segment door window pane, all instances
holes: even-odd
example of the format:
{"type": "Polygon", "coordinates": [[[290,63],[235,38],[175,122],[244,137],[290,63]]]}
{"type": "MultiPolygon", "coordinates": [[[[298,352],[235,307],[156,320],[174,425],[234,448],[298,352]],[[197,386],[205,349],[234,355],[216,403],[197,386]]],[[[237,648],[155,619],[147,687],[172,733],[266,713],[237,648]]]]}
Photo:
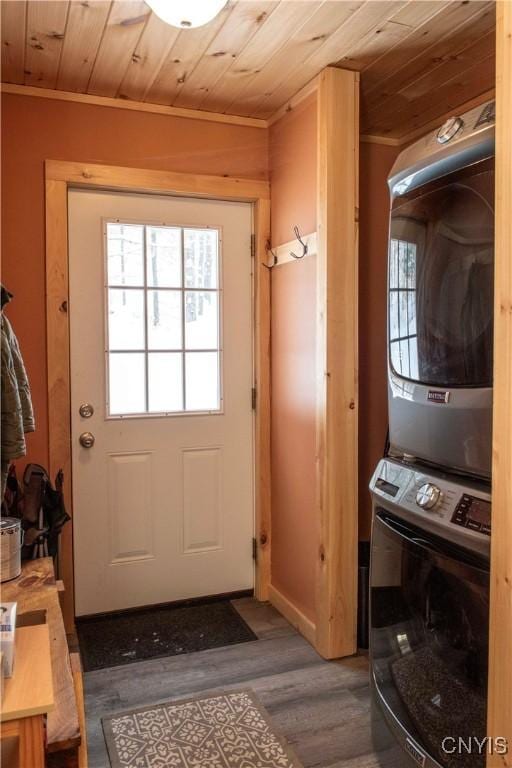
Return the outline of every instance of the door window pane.
{"type": "Polygon", "coordinates": [[[408,323],[408,311],[407,291],[399,291],[399,317],[400,337],[409,336],[408,323]]]}
{"type": "Polygon", "coordinates": [[[392,341],[390,345],[391,362],[393,369],[399,373],[401,373],[400,347],[400,341],[392,341]]]}
{"type": "Polygon", "coordinates": [[[153,287],[174,287],[179,288],[181,284],[181,270],[182,266],[181,249],[181,229],[168,227],[147,227],[148,249],[147,268],[147,285],[153,287]]]}
{"type": "Polygon", "coordinates": [[[389,281],[389,287],[392,289],[398,288],[398,242],[396,239],[392,239],[390,244],[390,248],[389,281]]]}
{"type": "Polygon", "coordinates": [[[413,290],[417,289],[416,288],[416,252],[417,248],[415,243],[407,243],[407,287],[413,290]]]}
{"type": "Polygon", "coordinates": [[[184,240],[185,284],[186,288],[218,288],[218,231],[209,229],[184,229],[184,240]]]}
{"type": "Polygon", "coordinates": [[[405,377],[410,378],[409,353],[409,339],[404,339],[400,341],[400,350],[401,368],[401,372],[405,377]]]}
{"type": "Polygon", "coordinates": [[[144,291],[136,289],[126,290],[122,289],[109,289],[108,324],[109,350],[131,350],[144,349],[144,291]]]}
{"type": "Polygon", "coordinates": [[[400,334],[399,325],[398,298],[399,295],[397,291],[391,291],[389,298],[389,317],[390,337],[391,341],[393,339],[399,338],[400,334]]]}
{"type": "Polygon", "coordinates": [[[116,222],[107,224],[107,358],[109,389],[109,415],[167,414],[191,411],[219,411],[221,402],[220,337],[221,295],[219,261],[219,233],[216,229],[167,226],[121,224],[116,222]]]}
{"type": "Polygon", "coordinates": [[[142,413],[146,410],[145,395],[145,353],[110,353],[109,358],[109,413],[114,415],[142,413]]]}
{"type": "Polygon", "coordinates": [[[177,350],[182,348],[182,312],[181,305],[182,291],[163,291],[149,290],[147,295],[148,335],[148,349],[177,350]]]}
{"type": "Polygon", "coordinates": [[[408,244],[403,241],[398,241],[398,288],[406,288],[408,283],[408,244]]]}
{"type": "Polygon", "coordinates": [[[149,412],[175,412],[183,410],[182,353],[150,353],[148,357],[149,401],[148,408],[149,412]]]}
{"type": "Polygon", "coordinates": [[[409,335],[416,335],[417,331],[416,320],[416,291],[408,291],[408,331],[409,335]]]}
{"type": "Polygon", "coordinates": [[[217,410],[220,406],[218,352],[197,353],[186,353],[185,358],[186,373],[185,377],[186,391],[186,408],[190,411],[217,410]]]}
{"type": "Polygon", "coordinates": [[[107,223],[107,265],[108,285],[144,286],[144,249],[143,238],[144,230],[143,226],[114,223],[107,223]]]}
{"type": "Polygon", "coordinates": [[[391,238],[389,251],[390,271],[388,298],[389,326],[389,355],[391,366],[398,374],[410,378],[416,375],[418,364],[418,356],[416,310],[417,295],[416,290],[416,268],[417,244],[403,239],[391,238]]]}
{"type": "Polygon", "coordinates": [[[216,349],[218,345],[218,327],[219,323],[218,306],[218,292],[212,292],[186,291],[185,296],[185,345],[187,349],[216,349]]]}

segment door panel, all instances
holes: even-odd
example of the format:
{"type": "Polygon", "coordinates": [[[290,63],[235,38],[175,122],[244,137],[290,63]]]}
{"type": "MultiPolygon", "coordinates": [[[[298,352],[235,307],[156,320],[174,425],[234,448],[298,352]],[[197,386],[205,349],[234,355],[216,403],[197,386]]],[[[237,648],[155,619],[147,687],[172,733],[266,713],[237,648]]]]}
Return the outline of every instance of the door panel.
{"type": "Polygon", "coordinates": [[[250,204],[73,190],[69,194],[69,236],[73,482],[76,613],[82,615],[252,588],[254,576],[251,545],[254,527],[253,497],[252,330],[252,288],[250,246],[252,215],[250,204]],[[91,448],[81,446],[79,439],[83,432],[91,432],[96,440],[91,448]],[[93,405],[93,415],[85,419],[78,411],[84,402],[93,405]]]}
{"type": "Polygon", "coordinates": [[[155,508],[151,482],[152,454],[146,452],[135,454],[111,454],[107,456],[107,479],[108,485],[107,518],[110,522],[110,555],[109,564],[119,563],[130,560],[154,558],[154,527],[153,512],[155,508]]]}
{"type": "Polygon", "coordinates": [[[182,451],[184,499],[183,508],[184,552],[189,553],[222,548],[220,481],[222,456],[220,448],[186,450],[182,451]],[[197,484],[197,477],[201,477],[201,483],[197,484]]]}

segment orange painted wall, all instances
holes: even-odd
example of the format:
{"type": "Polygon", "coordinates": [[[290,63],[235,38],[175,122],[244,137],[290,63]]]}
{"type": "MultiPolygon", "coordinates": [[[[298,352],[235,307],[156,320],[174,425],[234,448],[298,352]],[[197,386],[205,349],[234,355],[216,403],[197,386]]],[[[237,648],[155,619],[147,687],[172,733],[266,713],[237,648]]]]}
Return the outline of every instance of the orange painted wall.
{"type": "MultiPolygon", "coordinates": [[[[29,460],[47,463],[46,353],[45,341],[44,162],[46,158],[256,178],[272,178],[272,238],[274,246],[292,239],[294,223],[306,234],[316,230],[316,97],[309,97],[267,131],[158,115],[4,94],[2,98],[2,279],[16,296],[8,311],[20,340],[32,385],[37,421],[37,433],[28,436],[29,460]]],[[[273,404],[272,415],[273,521],[272,578],[274,586],[313,620],[317,529],[315,487],[315,257],[276,268],[272,274],[272,372],[273,404]]],[[[385,301],[387,234],[389,208],[386,179],[398,149],[381,145],[361,144],[360,193],[360,538],[368,538],[371,515],[368,481],[383,450],[387,426],[386,373],[386,310],[385,301]]]]}
{"type": "Polygon", "coordinates": [[[28,437],[29,460],[48,464],[48,433],[46,391],[44,191],[44,159],[83,161],[144,168],[264,179],[268,177],[268,146],[266,130],[67,102],[3,94],[2,99],[2,279],[15,296],[7,311],[20,341],[32,388],[38,430],[28,437]]]}
{"type": "Polygon", "coordinates": [[[316,160],[316,103],[316,95],[312,94],[270,127],[269,145],[272,204],[271,208],[272,224],[272,244],[279,245],[294,239],[293,228],[296,224],[304,235],[316,230],[316,160]]]}
{"type": "Polygon", "coordinates": [[[387,176],[399,152],[398,148],[376,144],[360,143],[360,170],[359,285],[359,525],[359,539],[364,540],[369,538],[371,521],[371,502],[368,485],[378,460],[383,456],[388,425],[387,406],[386,331],[387,316],[386,301],[387,269],[387,248],[390,205],[387,184],[387,176]]]}
{"type": "MultiPolygon", "coordinates": [[[[315,380],[316,334],[316,258],[312,256],[300,261],[287,263],[272,269],[272,578],[272,584],[310,619],[315,620],[315,567],[318,536],[316,509],[315,455],[316,384],[315,380]]],[[[271,126],[269,139],[272,198],[272,243],[277,246],[293,239],[293,225],[298,225],[302,233],[307,234],[316,230],[316,97],[312,96],[271,126]]]]}

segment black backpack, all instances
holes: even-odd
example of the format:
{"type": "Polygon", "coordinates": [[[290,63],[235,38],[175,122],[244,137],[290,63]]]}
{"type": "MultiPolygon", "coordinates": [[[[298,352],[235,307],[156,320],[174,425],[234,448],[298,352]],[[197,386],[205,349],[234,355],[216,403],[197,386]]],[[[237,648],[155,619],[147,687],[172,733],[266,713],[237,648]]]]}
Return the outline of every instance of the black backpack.
{"type": "Polygon", "coordinates": [[[8,476],[2,513],[20,519],[23,533],[23,543],[21,556],[24,560],[50,556],[55,559],[58,553],[58,539],[64,524],[71,519],[65,510],[63,494],[63,471],[59,471],[55,480],[55,487],[53,487],[47,472],[42,466],[35,464],[28,464],[23,475],[23,488],[18,482],[14,465],[11,465],[8,476]]]}

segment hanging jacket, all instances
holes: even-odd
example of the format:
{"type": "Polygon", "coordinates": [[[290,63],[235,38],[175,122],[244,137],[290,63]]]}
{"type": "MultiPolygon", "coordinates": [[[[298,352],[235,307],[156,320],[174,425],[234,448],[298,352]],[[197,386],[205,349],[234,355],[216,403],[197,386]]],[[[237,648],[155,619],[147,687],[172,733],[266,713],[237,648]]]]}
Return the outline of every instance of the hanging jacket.
{"type": "Polygon", "coordinates": [[[10,323],[3,313],[4,305],[13,297],[1,286],[1,303],[2,307],[1,322],[1,461],[3,465],[26,454],[25,433],[35,431],[35,425],[29,383],[25,368],[17,340],[10,323]]]}

